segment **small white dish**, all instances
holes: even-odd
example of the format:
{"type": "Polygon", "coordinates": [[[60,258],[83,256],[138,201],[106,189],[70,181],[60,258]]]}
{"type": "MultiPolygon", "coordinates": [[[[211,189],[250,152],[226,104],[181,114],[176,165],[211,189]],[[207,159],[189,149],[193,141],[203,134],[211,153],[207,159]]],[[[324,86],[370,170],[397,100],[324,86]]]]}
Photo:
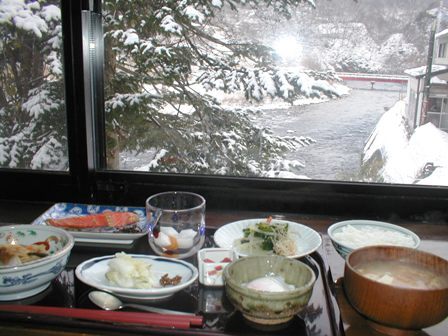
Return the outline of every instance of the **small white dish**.
{"type": "Polygon", "coordinates": [[[115,255],[104,256],[90,259],[77,266],[75,273],[79,280],[90,286],[100,290],[112,293],[121,298],[141,301],[146,300],[158,300],[167,298],[192,284],[198,277],[198,271],[196,267],[191,264],[184,261],[175,259],[155,256],[143,255],[129,254],[132,258],[141,260],[152,265],[151,270],[156,279],[160,279],[163,275],[167,274],[171,278],[178,275],[182,277],[179,284],[165,287],[144,289],[123,288],[111,285],[105,275],[109,268],[108,264],[111,259],[115,258],[115,255]]]}
{"type": "MultiPolygon", "coordinates": [[[[322,239],[319,233],[305,225],[290,221],[277,219],[272,219],[272,223],[288,224],[288,229],[296,238],[296,254],[286,256],[289,258],[299,258],[310,254],[316,251],[322,245],[322,239]]],[[[233,250],[241,257],[247,256],[247,254],[240,251],[233,245],[237,239],[244,238],[243,229],[249,226],[262,222],[266,222],[266,218],[259,218],[257,219],[249,219],[232,222],[221,227],[215,232],[214,237],[215,242],[219,247],[233,250]]]]}
{"type": "Polygon", "coordinates": [[[233,250],[229,249],[219,248],[206,248],[200,250],[197,255],[199,271],[199,282],[206,286],[223,286],[224,284],[222,275],[225,267],[232,262],[238,258],[236,254],[233,250]]]}

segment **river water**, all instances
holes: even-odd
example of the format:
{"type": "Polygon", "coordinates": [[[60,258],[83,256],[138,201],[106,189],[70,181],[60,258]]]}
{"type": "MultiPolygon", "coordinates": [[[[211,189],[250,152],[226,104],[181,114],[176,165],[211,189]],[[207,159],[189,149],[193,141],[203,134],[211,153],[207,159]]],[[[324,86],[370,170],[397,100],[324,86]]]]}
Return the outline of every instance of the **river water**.
{"type": "Polygon", "coordinates": [[[302,174],[312,179],[321,180],[334,180],[357,181],[359,177],[362,152],[366,141],[383,113],[405,95],[406,91],[405,85],[386,83],[375,83],[372,89],[371,82],[353,82],[345,83],[352,89],[349,95],[339,99],[312,105],[296,106],[285,109],[264,110],[257,118],[256,124],[269,126],[276,135],[284,135],[308,136],[317,141],[308,146],[300,148],[294,152],[288,153],[287,158],[298,160],[306,166],[297,174],[302,174]]]}
{"type": "MultiPolygon", "coordinates": [[[[317,180],[333,180],[358,181],[360,169],[362,151],[365,143],[382,114],[406,94],[406,86],[397,84],[385,83],[375,83],[372,89],[370,82],[354,81],[344,83],[352,89],[349,95],[342,98],[316,104],[301,106],[296,106],[284,109],[263,110],[253,121],[258,125],[269,127],[276,135],[287,136],[285,135],[307,136],[313,138],[316,142],[287,154],[288,159],[300,161],[306,166],[296,173],[317,180]]],[[[155,153],[150,150],[142,154],[122,153],[121,169],[133,170],[148,164],[155,153]]]]}

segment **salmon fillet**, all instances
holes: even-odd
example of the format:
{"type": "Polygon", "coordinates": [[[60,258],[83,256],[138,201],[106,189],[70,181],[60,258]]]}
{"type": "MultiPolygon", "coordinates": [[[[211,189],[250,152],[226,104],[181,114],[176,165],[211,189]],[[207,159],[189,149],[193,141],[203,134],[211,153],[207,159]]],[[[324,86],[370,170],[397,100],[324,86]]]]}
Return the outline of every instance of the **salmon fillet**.
{"type": "Polygon", "coordinates": [[[110,211],[99,214],[95,214],[82,216],[70,217],[55,219],[49,219],[46,221],[49,225],[62,228],[81,229],[93,228],[108,227],[112,227],[119,228],[131,224],[138,222],[140,219],[138,215],[132,212],[117,212],[110,211]]]}

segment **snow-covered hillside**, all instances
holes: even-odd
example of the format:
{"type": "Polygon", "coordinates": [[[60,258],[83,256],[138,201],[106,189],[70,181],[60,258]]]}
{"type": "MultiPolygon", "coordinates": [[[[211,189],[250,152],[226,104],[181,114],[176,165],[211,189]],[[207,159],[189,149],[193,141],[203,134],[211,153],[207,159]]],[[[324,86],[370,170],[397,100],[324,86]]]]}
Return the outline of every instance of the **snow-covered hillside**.
{"type": "Polygon", "coordinates": [[[403,74],[404,69],[416,67],[424,63],[426,59],[430,29],[433,19],[426,11],[438,5],[432,0],[398,0],[390,1],[366,0],[357,2],[352,0],[340,0],[336,1],[316,2],[316,9],[303,8],[294,12],[289,20],[283,19],[273,12],[252,8],[247,8],[216,19],[217,25],[232,26],[234,36],[249,41],[259,41],[274,48],[280,38],[295,39],[302,49],[302,56],[294,58],[294,62],[300,61],[301,65],[309,69],[320,70],[333,69],[337,71],[403,74]]]}
{"type": "Polygon", "coordinates": [[[404,101],[399,101],[396,105],[386,112],[384,114],[378,123],[365,147],[363,155],[363,170],[370,180],[382,181],[388,183],[438,185],[448,185],[448,158],[446,154],[448,150],[448,134],[435,127],[431,122],[417,128],[410,135],[406,128],[405,105],[404,101]]]}

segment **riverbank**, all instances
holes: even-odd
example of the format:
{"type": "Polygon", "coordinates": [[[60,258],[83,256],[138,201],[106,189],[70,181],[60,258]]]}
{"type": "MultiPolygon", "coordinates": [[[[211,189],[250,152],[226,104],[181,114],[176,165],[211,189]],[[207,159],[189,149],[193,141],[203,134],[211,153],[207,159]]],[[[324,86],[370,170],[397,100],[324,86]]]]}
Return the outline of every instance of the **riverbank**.
{"type": "Polygon", "coordinates": [[[399,101],[382,116],[372,133],[364,149],[362,167],[365,182],[378,182],[408,184],[437,185],[448,185],[448,140],[448,134],[429,123],[416,128],[412,133],[406,128],[406,116],[405,111],[406,105],[404,101],[399,101]]]}

